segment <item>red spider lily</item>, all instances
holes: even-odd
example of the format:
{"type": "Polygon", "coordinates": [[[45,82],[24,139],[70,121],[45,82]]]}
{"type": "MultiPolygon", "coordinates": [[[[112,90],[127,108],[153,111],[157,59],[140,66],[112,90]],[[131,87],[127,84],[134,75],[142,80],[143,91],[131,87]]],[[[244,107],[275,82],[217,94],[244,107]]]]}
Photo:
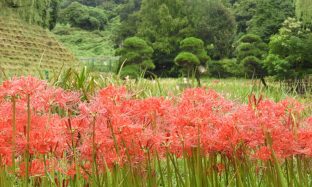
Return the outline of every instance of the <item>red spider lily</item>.
{"type": "Polygon", "coordinates": [[[5,96],[14,96],[18,95],[22,97],[26,95],[32,95],[35,93],[39,92],[47,87],[47,83],[45,82],[30,76],[28,77],[14,78],[11,80],[5,81],[2,85],[0,89],[0,96],[4,97],[5,96]]]}
{"type": "Polygon", "coordinates": [[[225,170],[225,168],[224,164],[219,163],[219,165],[218,163],[215,167],[215,171],[216,169],[219,175],[220,174],[225,170]]]}
{"type": "Polygon", "coordinates": [[[259,159],[263,161],[271,160],[272,158],[272,153],[270,149],[271,148],[269,148],[265,146],[264,146],[260,148],[259,148],[253,156],[254,158],[259,159]]]}
{"type": "MultiPolygon", "coordinates": [[[[51,168],[50,167],[50,162],[48,161],[44,161],[40,159],[36,159],[32,160],[30,165],[29,172],[30,176],[44,176],[46,172],[49,172],[51,168]]],[[[22,162],[20,165],[20,170],[19,172],[21,176],[25,176],[26,171],[25,162],[22,162]]]]}
{"type": "Polygon", "coordinates": [[[73,93],[68,94],[62,90],[50,87],[43,81],[41,81],[32,77],[21,77],[23,78],[6,81],[0,88],[1,97],[0,100],[0,126],[1,130],[0,137],[0,141],[3,142],[0,154],[3,159],[11,162],[9,158],[13,151],[13,146],[15,151],[15,159],[22,156],[26,150],[27,144],[29,145],[29,153],[34,156],[39,154],[44,155],[50,153],[54,154],[55,156],[59,156],[63,154],[65,147],[63,143],[65,139],[65,129],[62,125],[60,116],[51,113],[52,107],[64,107],[70,102],[77,101],[77,94],[73,93]],[[27,113],[27,101],[26,96],[31,95],[30,105],[31,115],[29,134],[31,136],[28,143],[26,139],[26,126],[28,118],[27,113]],[[13,106],[11,100],[7,100],[8,97],[14,97],[16,104],[13,106]],[[13,107],[17,115],[13,118],[12,114],[13,107]],[[12,127],[13,120],[16,126],[15,131],[12,127]],[[60,96],[72,95],[76,97],[62,97],[60,96]],[[13,143],[13,130],[14,130],[15,141],[13,143]]]}
{"type": "MultiPolygon", "coordinates": [[[[276,156],[280,161],[298,155],[312,157],[312,117],[306,118],[302,117],[303,106],[295,100],[289,99],[277,102],[251,96],[247,105],[233,102],[224,98],[215,91],[202,88],[190,89],[185,90],[181,96],[169,98],[153,98],[141,99],[133,98],[129,92],[123,87],[110,86],[101,90],[87,102],[80,101],[80,95],[75,92],[67,91],[49,86],[44,82],[31,77],[23,77],[4,82],[0,87],[0,156],[2,164],[9,166],[15,161],[20,163],[20,174],[24,175],[26,171],[24,153],[29,151],[29,172],[31,176],[41,176],[52,169],[74,178],[77,172],[88,180],[95,168],[98,173],[103,173],[117,165],[121,167],[128,164],[137,169],[143,168],[151,156],[159,156],[162,160],[168,153],[178,158],[186,155],[190,157],[197,151],[203,156],[221,155],[231,159],[267,161],[276,156]],[[30,119],[29,142],[26,137],[26,125],[28,120],[27,101],[27,96],[30,96],[30,119]],[[14,123],[16,128],[11,128],[14,123]]],[[[212,167],[220,173],[224,170],[225,165],[214,163],[212,167]]]]}
{"type": "Polygon", "coordinates": [[[46,112],[53,107],[59,107],[67,110],[72,108],[79,103],[80,99],[80,95],[78,93],[65,91],[59,88],[48,87],[40,92],[38,92],[33,96],[32,101],[32,106],[37,110],[42,110],[46,112]]]}

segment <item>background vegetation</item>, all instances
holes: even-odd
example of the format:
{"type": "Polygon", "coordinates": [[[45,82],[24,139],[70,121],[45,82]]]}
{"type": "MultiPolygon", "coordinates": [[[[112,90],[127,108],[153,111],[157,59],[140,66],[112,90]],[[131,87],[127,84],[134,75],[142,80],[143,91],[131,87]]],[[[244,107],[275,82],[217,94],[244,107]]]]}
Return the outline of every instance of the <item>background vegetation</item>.
{"type": "MultiPolygon", "coordinates": [[[[191,59],[191,55],[184,52],[189,52],[200,58],[196,52],[184,49],[180,43],[189,38],[196,38],[202,41],[200,54],[206,54],[209,58],[199,59],[205,69],[206,75],[213,77],[235,77],[260,78],[265,86],[265,77],[270,76],[276,79],[295,83],[301,81],[302,86],[308,86],[312,68],[311,51],[312,47],[311,18],[311,0],[198,0],[191,1],[181,0],[157,0],[153,1],[143,0],[43,0],[26,1],[1,0],[1,4],[3,8],[2,14],[9,14],[16,11],[20,17],[29,22],[48,28],[53,31],[64,45],[72,50],[78,58],[109,59],[115,55],[121,58],[114,62],[106,60],[94,60],[86,65],[93,66],[93,70],[102,70],[101,65],[110,64],[115,72],[120,71],[124,75],[154,77],[171,77],[186,76],[185,67],[176,61],[178,57],[191,59]],[[120,53],[126,48],[127,39],[134,37],[144,41],[153,51],[148,57],[148,64],[143,68],[140,60],[129,58],[129,53],[120,53]],[[121,70],[120,62],[129,61],[121,70]]],[[[200,73],[193,73],[199,81],[200,73]]]]}
{"type": "MultiPolygon", "coordinates": [[[[178,0],[163,1],[159,0],[154,1],[142,0],[113,0],[107,1],[75,0],[66,0],[59,3],[60,22],[54,31],[64,43],[80,56],[108,56],[113,55],[115,49],[122,49],[127,38],[136,37],[143,40],[154,50],[150,59],[154,67],[149,69],[145,75],[152,74],[161,77],[176,77],[187,74],[183,70],[184,66],[179,65],[175,60],[179,53],[188,52],[181,48],[180,43],[187,38],[193,37],[203,41],[203,49],[210,58],[203,62],[207,71],[206,75],[214,77],[237,77],[260,78],[265,85],[265,77],[271,76],[278,80],[285,80],[289,81],[309,79],[311,72],[311,58],[308,54],[311,49],[311,13],[311,2],[307,0],[199,0],[192,1],[178,0]],[[96,36],[86,33],[103,33],[96,36]],[[78,34],[69,34],[74,30],[78,34]],[[296,42],[296,47],[291,43],[296,42]],[[98,43],[95,38],[99,38],[98,43]],[[284,43],[288,44],[281,47],[284,43]]],[[[133,65],[130,69],[125,67],[123,74],[138,72],[140,68],[133,65]]],[[[127,58],[118,52],[114,54],[121,57],[122,61],[127,58]]],[[[142,75],[140,72],[135,75],[142,75]]]]}

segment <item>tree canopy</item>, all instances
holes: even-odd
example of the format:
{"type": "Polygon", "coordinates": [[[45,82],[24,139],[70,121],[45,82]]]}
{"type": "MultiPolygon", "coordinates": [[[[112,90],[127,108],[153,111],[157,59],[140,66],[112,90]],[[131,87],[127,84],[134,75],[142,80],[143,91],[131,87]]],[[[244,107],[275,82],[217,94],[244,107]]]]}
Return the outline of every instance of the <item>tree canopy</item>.
{"type": "Polygon", "coordinates": [[[89,7],[81,4],[77,2],[74,2],[60,12],[60,22],[67,23],[71,24],[73,26],[82,28],[88,30],[103,30],[108,20],[107,16],[104,11],[98,8],[89,7]]]}

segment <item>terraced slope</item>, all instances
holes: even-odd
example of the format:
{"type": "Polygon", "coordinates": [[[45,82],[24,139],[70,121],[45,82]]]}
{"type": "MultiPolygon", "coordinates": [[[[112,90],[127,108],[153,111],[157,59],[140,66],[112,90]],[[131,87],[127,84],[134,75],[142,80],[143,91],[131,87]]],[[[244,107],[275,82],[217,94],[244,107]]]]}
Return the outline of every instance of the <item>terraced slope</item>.
{"type": "Polygon", "coordinates": [[[19,19],[5,16],[0,16],[0,68],[4,69],[6,74],[9,76],[18,75],[38,75],[40,73],[50,74],[47,72],[58,71],[63,67],[78,66],[78,62],[70,51],[63,47],[50,32],[38,26],[29,24],[19,19]]]}

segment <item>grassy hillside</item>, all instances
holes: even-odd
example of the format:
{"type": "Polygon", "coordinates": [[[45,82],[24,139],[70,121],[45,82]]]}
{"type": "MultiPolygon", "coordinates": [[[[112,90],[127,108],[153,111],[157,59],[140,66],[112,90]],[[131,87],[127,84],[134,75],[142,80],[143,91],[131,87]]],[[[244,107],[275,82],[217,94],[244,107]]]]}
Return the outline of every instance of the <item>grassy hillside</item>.
{"type": "Polygon", "coordinates": [[[114,46],[113,37],[113,33],[115,29],[117,24],[119,24],[119,20],[114,18],[108,25],[105,30],[101,31],[100,30],[90,31],[85,30],[67,25],[57,24],[53,31],[53,32],[57,37],[57,39],[61,42],[75,54],[78,58],[86,57],[109,56],[113,57],[115,53],[114,46]]]}
{"type": "Polygon", "coordinates": [[[38,26],[29,24],[19,19],[6,16],[0,16],[0,66],[5,72],[6,76],[21,75],[38,75],[38,73],[47,74],[53,71],[59,71],[62,66],[68,67],[77,65],[77,60],[71,52],[64,47],[61,43],[57,41],[53,34],[46,30],[38,26]]]}
{"type": "Polygon", "coordinates": [[[95,71],[115,71],[117,62],[118,60],[115,56],[115,52],[113,38],[113,34],[117,24],[119,24],[119,19],[113,19],[108,25],[105,30],[101,31],[100,30],[90,31],[75,27],[72,27],[68,25],[61,24],[57,24],[53,31],[59,42],[60,42],[65,46],[72,51],[77,58],[82,60],[82,64],[83,63],[88,66],[90,70],[95,71]]]}
{"type": "Polygon", "coordinates": [[[114,52],[113,45],[110,39],[111,35],[112,34],[108,31],[88,31],[77,28],[66,26],[68,25],[57,25],[53,32],[55,33],[59,41],[61,42],[75,54],[75,56],[80,57],[85,57],[106,56],[110,56],[114,55],[114,52]]]}

